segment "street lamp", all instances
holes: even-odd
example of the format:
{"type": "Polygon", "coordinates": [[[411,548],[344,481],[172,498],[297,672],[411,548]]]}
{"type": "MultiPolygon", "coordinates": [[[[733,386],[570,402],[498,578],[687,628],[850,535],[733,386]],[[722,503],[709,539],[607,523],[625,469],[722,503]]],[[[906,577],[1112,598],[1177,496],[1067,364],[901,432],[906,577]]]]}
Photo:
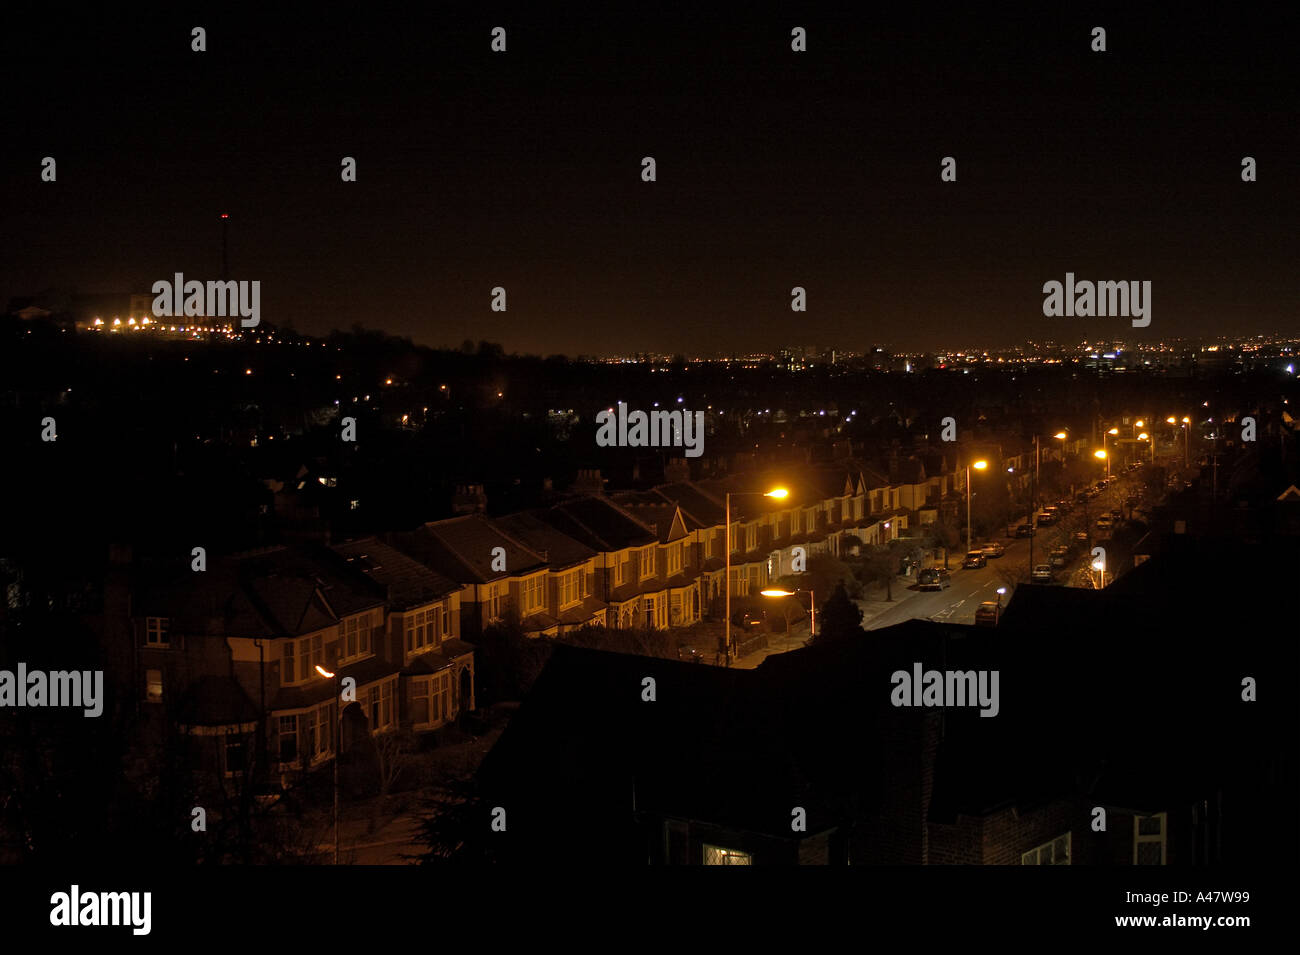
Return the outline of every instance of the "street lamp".
{"type": "MultiPolygon", "coordinates": [[[[339,765],[341,754],[342,732],[342,718],[341,691],[336,696],[336,707],[338,711],[338,723],[334,757],[333,790],[334,838],[334,866],[339,865],[339,849],[340,845],[339,828],[339,765]]],[[[322,677],[326,679],[332,679],[336,681],[336,691],[340,686],[341,682],[336,672],[327,671],[321,665],[316,665],[315,670],[322,677]]]]}
{"type": "Polygon", "coordinates": [[[979,460],[972,463],[968,463],[966,470],[967,522],[967,552],[969,553],[971,549],[971,489],[970,470],[972,466],[977,470],[982,470],[988,467],[988,462],[984,460],[979,460]]]}
{"type": "MultiPolygon", "coordinates": [[[[1184,468],[1189,468],[1189,450],[1188,439],[1190,418],[1185,416],[1181,420],[1182,427],[1184,431],[1184,439],[1185,453],[1184,468]]],[[[1176,425],[1180,422],[1173,416],[1169,416],[1166,420],[1167,424],[1176,425]]]]}
{"type": "Polygon", "coordinates": [[[1141,432],[1138,436],[1138,441],[1148,441],[1151,446],[1151,462],[1154,466],[1155,460],[1155,443],[1151,436],[1146,432],[1141,432]]]}
{"type": "MultiPolygon", "coordinates": [[[[1117,436],[1120,430],[1116,427],[1106,431],[1103,435],[1103,450],[1105,449],[1107,436],[1117,436]]],[[[1107,465],[1107,479],[1109,480],[1111,473],[1110,460],[1108,456],[1106,457],[1107,465]]]]}
{"type": "MultiPolygon", "coordinates": [[[[760,591],[760,594],[766,597],[786,597],[793,596],[798,593],[805,592],[802,589],[793,591],[775,588],[760,591]]],[[[810,595],[810,641],[815,635],[815,593],[810,587],[807,591],[810,595]]]]}
{"type": "MultiPolygon", "coordinates": [[[[729,668],[731,656],[730,574],[731,534],[730,505],[731,492],[726,492],[725,497],[725,509],[726,531],[725,537],[724,606],[724,634],[725,664],[729,668]]],[[[789,495],[789,489],[778,487],[766,492],[736,492],[736,496],[762,496],[777,499],[786,499],[789,495]]]]}
{"type": "Polygon", "coordinates": [[[1091,567],[1094,571],[1098,571],[1100,575],[1099,589],[1104,588],[1105,582],[1105,564],[1104,557],[1100,554],[1091,562],[1091,567]]]}

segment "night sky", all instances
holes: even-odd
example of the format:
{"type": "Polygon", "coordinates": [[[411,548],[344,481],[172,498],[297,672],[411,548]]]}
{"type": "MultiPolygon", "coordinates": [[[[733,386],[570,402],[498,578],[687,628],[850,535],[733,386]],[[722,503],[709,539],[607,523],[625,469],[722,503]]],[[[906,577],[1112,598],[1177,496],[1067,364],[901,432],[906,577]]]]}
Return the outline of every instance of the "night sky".
{"type": "Polygon", "coordinates": [[[684,15],[646,4],[644,15],[542,16],[534,6],[439,5],[386,19],[360,8],[288,19],[236,18],[216,8],[166,16],[61,14],[6,29],[0,193],[0,301],[53,287],[73,292],[146,292],[158,278],[220,278],[220,212],[231,214],[231,278],[262,281],[262,318],[316,335],[358,323],[436,346],[486,339],[529,353],[746,352],[797,344],[928,348],[1117,336],[1130,340],[1300,331],[1296,305],[1300,257],[1296,48],[1282,22],[1225,4],[1187,4],[1175,18],[1084,4],[1036,5],[1024,16],[931,13],[908,20],[818,15],[796,4],[785,14],[684,15]],[[1044,318],[1042,284],[1070,270],[1080,279],[1153,281],[1153,323],[1138,331],[1125,319],[1044,318]],[[808,288],[808,313],[789,311],[792,286],[808,288]],[[940,182],[940,157],[956,157],[958,182],[940,182]],[[489,311],[490,288],[506,287],[509,311],[489,311]],[[808,53],[790,51],[791,27],[808,29],[808,53]],[[490,29],[507,28],[508,53],[490,52],[490,29]],[[207,28],[207,53],[190,52],[191,27],[207,28]],[[57,158],[58,182],[40,182],[40,159],[57,158]],[[341,157],[357,158],[358,182],[340,181],[341,157]],[[1108,53],[1091,52],[1091,27],[1106,27],[1108,53]],[[1244,155],[1257,158],[1259,182],[1240,181],[1244,155]],[[640,159],[655,156],[659,181],[642,183],[640,159]]]}

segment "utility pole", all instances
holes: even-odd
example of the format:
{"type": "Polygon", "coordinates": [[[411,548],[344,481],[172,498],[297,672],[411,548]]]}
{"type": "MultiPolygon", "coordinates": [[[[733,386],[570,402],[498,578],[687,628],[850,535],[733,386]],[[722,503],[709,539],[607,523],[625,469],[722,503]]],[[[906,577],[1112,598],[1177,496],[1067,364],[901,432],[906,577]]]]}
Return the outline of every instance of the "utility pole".
{"type": "Polygon", "coordinates": [[[228,254],[228,234],[229,214],[221,214],[222,226],[222,282],[229,281],[228,254]]]}
{"type": "Polygon", "coordinates": [[[1029,570],[1032,578],[1034,567],[1034,553],[1036,513],[1037,509],[1036,501],[1038,469],[1038,436],[1035,434],[1035,467],[1031,481],[1031,501],[1029,549],[1029,570]]]}
{"type": "Polygon", "coordinates": [[[725,498],[725,521],[726,525],[724,549],[725,554],[724,591],[725,589],[723,635],[725,659],[725,666],[730,668],[731,656],[731,645],[730,582],[731,527],[730,510],[730,493],[726,493],[725,498]]]}

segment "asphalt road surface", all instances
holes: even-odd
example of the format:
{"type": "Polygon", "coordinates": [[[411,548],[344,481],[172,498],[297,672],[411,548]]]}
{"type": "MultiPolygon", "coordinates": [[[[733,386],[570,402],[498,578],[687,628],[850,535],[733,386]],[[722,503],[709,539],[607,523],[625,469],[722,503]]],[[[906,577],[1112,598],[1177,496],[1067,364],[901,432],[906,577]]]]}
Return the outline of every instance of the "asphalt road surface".
{"type": "MultiPolygon", "coordinates": [[[[997,588],[1006,587],[1007,593],[1002,599],[1005,608],[1018,580],[1029,580],[1029,540],[1004,537],[1005,555],[999,558],[990,558],[984,568],[960,569],[961,556],[954,553],[950,562],[951,586],[943,590],[915,591],[895,607],[880,613],[865,624],[865,629],[880,629],[914,618],[973,625],[975,612],[981,602],[997,599],[997,588]]],[[[1034,541],[1034,563],[1048,563],[1051,548],[1070,542],[1076,531],[1087,529],[1090,535],[1087,547],[1081,543],[1074,546],[1068,566],[1054,571],[1054,582],[1065,585],[1074,579],[1075,571],[1088,560],[1091,546],[1104,545],[1109,533],[1094,527],[1096,517],[1118,507],[1127,515],[1123,502],[1137,484],[1139,471],[1119,476],[1096,498],[1084,505],[1076,503],[1057,525],[1039,528],[1034,541]]]]}

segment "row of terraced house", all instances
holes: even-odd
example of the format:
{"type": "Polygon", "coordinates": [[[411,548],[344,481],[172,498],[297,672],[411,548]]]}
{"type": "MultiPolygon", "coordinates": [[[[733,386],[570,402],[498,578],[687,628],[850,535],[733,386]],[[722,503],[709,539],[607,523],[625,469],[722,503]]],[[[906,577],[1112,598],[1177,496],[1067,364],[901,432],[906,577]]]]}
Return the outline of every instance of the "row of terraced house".
{"type": "Polygon", "coordinates": [[[727,493],[731,493],[731,594],[742,597],[791,572],[797,547],[808,555],[844,553],[848,535],[865,544],[882,544],[935,519],[941,502],[959,490],[961,473],[927,476],[920,460],[912,460],[893,481],[864,464],[791,468],[778,475],[663,484],[650,490],[573,496],[543,508],[496,518],[472,512],[400,532],[341,543],[298,544],[215,558],[204,571],[145,572],[122,559],[113,571],[104,627],[120,691],[137,700],[146,736],[173,733],[188,741],[195,762],[223,778],[246,772],[255,763],[262,778],[282,785],[331,759],[354,738],[398,729],[432,733],[475,708],[474,640],[485,627],[511,616],[529,636],[554,636],[584,626],[665,629],[722,617],[727,493]],[[351,688],[343,720],[339,720],[336,685],[351,688]],[[788,488],[789,496],[779,502],[761,495],[773,483],[788,488]]]}

